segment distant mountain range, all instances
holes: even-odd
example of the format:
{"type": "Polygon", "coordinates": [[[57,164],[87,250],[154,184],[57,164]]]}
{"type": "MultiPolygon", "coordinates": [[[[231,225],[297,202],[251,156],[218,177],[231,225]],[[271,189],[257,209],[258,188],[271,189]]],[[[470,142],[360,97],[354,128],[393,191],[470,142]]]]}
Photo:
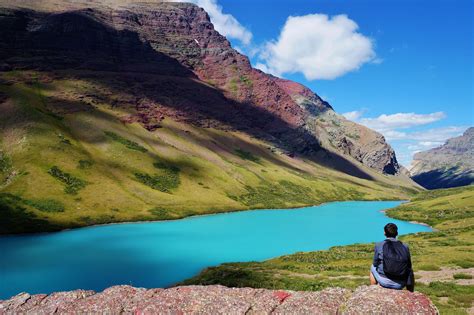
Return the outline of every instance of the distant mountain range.
{"type": "Polygon", "coordinates": [[[393,150],[381,134],[344,118],[316,94],[301,84],[272,76],[252,67],[248,58],[232,48],[228,40],[215,30],[206,12],[196,5],[185,3],[146,3],[130,1],[4,1],[0,2],[0,93],[0,175],[2,196],[4,233],[37,230],[47,230],[109,222],[141,220],[172,219],[194,214],[253,208],[298,206],[332,200],[392,198],[406,198],[408,192],[420,189],[401,170],[393,150]]]}
{"type": "Polygon", "coordinates": [[[430,189],[454,187],[468,185],[474,183],[474,127],[465,130],[464,135],[450,139],[443,145],[439,147],[415,154],[411,169],[412,179],[424,187],[430,189]]]}

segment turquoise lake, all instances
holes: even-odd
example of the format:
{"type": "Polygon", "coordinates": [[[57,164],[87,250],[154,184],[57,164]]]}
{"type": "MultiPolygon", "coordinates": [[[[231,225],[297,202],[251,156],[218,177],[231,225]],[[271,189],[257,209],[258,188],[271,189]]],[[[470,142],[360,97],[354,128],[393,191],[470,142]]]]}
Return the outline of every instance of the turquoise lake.
{"type": "MultiPolygon", "coordinates": [[[[398,225],[400,234],[429,231],[429,227],[388,218],[380,211],[400,205],[400,201],[352,201],[330,203],[323,205],[296,209],[247,211],[195,217],[174,221],[117,224],[84,228],[53,233],[0,237],[0,299],[4,299],[23,291],[31,293],[46,293],[63,290],[82,289],[101,290],[111,285],[126,284],[141,287],[165,287],[195,275],[204,268],[225,262],[256,261],[296,252],[326,249],[332,246],[379,241],[384,239],[382,226],[391,221],[398,225]]],[[[367,270],[372,261],[367,261],[367,270]]]]}

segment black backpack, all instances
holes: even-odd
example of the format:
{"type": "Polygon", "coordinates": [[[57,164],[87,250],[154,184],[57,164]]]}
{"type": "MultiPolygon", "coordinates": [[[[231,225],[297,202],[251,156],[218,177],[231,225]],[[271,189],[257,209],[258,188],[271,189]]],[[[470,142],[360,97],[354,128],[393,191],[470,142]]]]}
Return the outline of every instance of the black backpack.
{"type": "Polygon", "coordinates": [[[398,241],[385,241],[383,248],[383,270],[387,278],[394,280],[407,280],[407,278],[411,269],[411,262],[410,255],[408,249],[404,246],[402,242],[398,241]]]}

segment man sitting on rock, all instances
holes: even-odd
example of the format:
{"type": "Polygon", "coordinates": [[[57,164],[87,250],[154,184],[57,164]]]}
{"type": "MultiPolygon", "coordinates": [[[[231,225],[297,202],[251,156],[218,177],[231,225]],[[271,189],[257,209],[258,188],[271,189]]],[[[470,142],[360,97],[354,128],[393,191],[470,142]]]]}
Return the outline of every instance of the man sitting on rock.
{"type": "Polygon", "coordinates": [[[406,286],[409,291],[413,292],[414,288],[414,277],[413,273],[410,253],[407,245],[396,239],[398,232],[398,227],[393,223],[388,223],[384,228],[384,232],[386,239],[382,242],[376,243],[374,253],[373,265],[371,266],[370,279],[371,286],[372,285],[380,284],[382,287],[401,290],[406,286]]]}

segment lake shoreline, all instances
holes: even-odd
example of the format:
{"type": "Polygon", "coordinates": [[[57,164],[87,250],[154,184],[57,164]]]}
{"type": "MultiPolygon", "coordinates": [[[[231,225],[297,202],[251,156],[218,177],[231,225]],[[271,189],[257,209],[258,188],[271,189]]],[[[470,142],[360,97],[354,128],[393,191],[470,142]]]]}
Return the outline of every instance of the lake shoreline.
{"type": "MultiPolygon", "coordinates": [[[[317,204],[313,204],[298,206],[292,206],[285,208],[265,208],[239,209],[228,210],[199,214],[195,214],[171,219],[149,220],[126,221],[101,223],[81,226],[63,228],[55,230],[47,231],[24,233],[18,233],[0,234],[0,239],[15,236],[25,236],[40,235],[64,232],[74,230],[112,225],[127,224],[142,224],[158,222],[166,222],[189,219],[207,216],[216,215],[228,214],[241,212],[269,210],[273,211],[286,210],[293,210],[311,207],[321,206],[329,203],[342,202],[355,202],[388,201],[400,201],[403,203],[409,202],[409,200],[403,199],[393,199],[387,200],[373,199],[365,200],[341,200],[327,201],[317,204]]],[[[427,223],[417,222],[417,224],[425,225],[427,223]]],[[[382,213],[388,210],[388,209],[381,210],[382,213]]]]}
{"type": "MultiPolygon", "coordinates": [[[[416,221],[414,220],[408,221],[398,218],[391,216],[387,214],[387,211],[391,209],[386,209],[384,210],[379,211],[383,213],[384,213],[387,217],[403,221],[411,223],[425,226],[430,228],[434,232],[439,230],[436,229],[432,226],[424,222],[416,221]]],[[[401,204],[411,202],[406,200],[401,204]]]]}
{"type": "MultiPolygon", "coordinates": [[[[380,237],[379,227],[391,221],[381,210],[395,207],[401,204],[400,200],[386,201],[347,201],[326,203],[308,207],[297,207],[288,209],[271,209],[222,213],[218,215],[194,216],[184,220],[149,222],[134,222],[126,225],[92,226],[87,229],[75,229],[65,233],[51,233],[40,235],[26,235],[1,239],[0,247],[5,249],[7,270],[5,280],[11,295],[19,290],[37,292],[52,292],[77,287],[95,290],[117,284],[130,283],[143,287],[171,287],[198,274],[207,268],[236,261],[249,262],[263,261],[297,253],[327,250],[331,247],[378,241],[380,237]],[[354,234],[350,232],[356,221],[364,233],[354,234]],[[50,280],[31,282],[28,275],[45,277],[50,280]],[[21,274],[15,273],[17,261],[24,261],[21,274]],[[75,266],[80,266],[80,275],[75,266]]],[[[406,221],[393,220],[401,227],[402,235],[432,230],[424,226],[412,224],[406,221]]]]}

